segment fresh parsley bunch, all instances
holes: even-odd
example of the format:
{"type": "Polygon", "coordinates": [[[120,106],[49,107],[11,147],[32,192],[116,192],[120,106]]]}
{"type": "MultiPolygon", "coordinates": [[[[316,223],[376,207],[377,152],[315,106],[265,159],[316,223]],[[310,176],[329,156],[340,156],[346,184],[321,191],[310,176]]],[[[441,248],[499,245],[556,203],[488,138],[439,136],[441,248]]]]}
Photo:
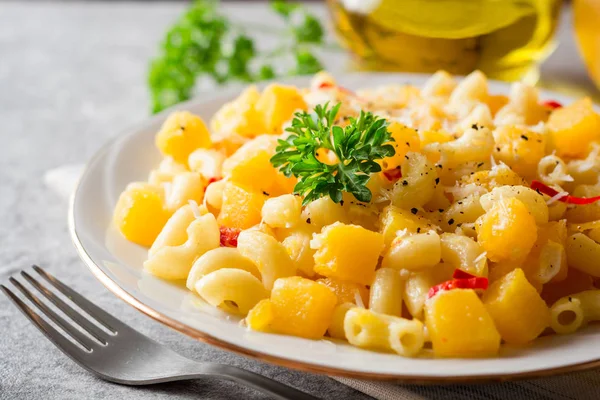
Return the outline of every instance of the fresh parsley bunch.
{"type": "Polygon", "coordinates": [[[205,77],[211,79],[220,84],[232,81],[249,82],[275,78],[277,74],[273,64],[273,58],[291,53],[295,62],[294,66],[286,75],[313,74],[323,69],[322,65],[312,52],[315,47],[323,46],[324,31],[320,21],[298,4],[292,4],[282,0],[271,1],[271,9],[285,20],[288,31],[281,34],[282,42],[275,50],[264,53],[258,51],[252,38],[245,33],[244,27],[236,26],[225,16],[219,13],[217,0],[195,0],[174,25],[168,31],[161,45],[159,54],[150,64],[148,82],[152,98],[152,111],[157,112],[172,105],[190,98],[198,78],[205,77]]]}
{"type": "Polygon", "coordinates": [[[291,126],[285,130],[292,133],[284,140],[279,140],[275,155],[271,159],[272,164],[288,177],[294,174],[299,180],[293,191],[304,196],[303,205],[321,197],[328,196],[336,203],[341,202],[343,192],[351,193],[358,201],[367,202],[371,200],[372,194],[366,186],[371,174],[381,171],[381,166],[375,161],[395,155],[395,148],[388,143],[393,141],[391,134],[387,129],[388,123],[385,119],[377,117],[370,112],[361,111],[358,118],[350,118],[346,127],[334,125],[341,103],[330,108],[327,102],[324,106],[317,105],[313,113],[301,112],[296,113],[291,126]],[[318,151],[331,150],[337,158],[337,162],[332,164],[325,163],[319,160],[318,151]]]}

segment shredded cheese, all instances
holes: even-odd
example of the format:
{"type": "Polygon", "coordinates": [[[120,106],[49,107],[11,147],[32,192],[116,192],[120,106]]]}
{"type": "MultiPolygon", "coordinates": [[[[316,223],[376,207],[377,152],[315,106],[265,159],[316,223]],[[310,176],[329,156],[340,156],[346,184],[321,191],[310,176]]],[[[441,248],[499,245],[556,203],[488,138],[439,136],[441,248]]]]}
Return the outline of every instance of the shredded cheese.
{"type": "Polygon", "coordinates": [[[481,260],[486,258],[488,252],[484,251],[477,257],[473,260],[473,264],[478,264],[481,260]]]}
{"type": "Polygon", "coordinates": [[[563,191],[558,193],[546,201],[546,205],[550,205],[557,201],[566,196],[568,196],[568,192],[565,192],[563,191]]]}

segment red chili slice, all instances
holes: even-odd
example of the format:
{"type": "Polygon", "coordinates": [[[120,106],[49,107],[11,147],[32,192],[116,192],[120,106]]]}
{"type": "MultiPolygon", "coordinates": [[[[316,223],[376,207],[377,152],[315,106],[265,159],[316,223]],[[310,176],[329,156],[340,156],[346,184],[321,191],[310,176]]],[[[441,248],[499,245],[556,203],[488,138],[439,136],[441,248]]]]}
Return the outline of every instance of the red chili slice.
{"type": "Polygon", "coordinates": [[[452,277],[455,279],[468,279],[477,277],[477,276],[463,270],[459,269],[455,269],[455,270],[452,277]]]}
{"type": "Polygon", "coordinates": [[[235,228],[231,228],[223,226],[220,227],[220,247],[237,247],[238,241],[238,237],[242,229],[235,228]]]}
{"type": "MultiPolygon", "coordinates": [[[[556,200],[566,203],[578,205],[584,205],[591,204],[595,202],[600,200],[600,196],[585,198],[570,195],[566,195],[556,200]]],[[[553,197],[560,193],[552,188],[537,180],[533,180],[531,184],[531,188],[541,193],[553,197]]]]}
{"type": "Polygon", "coordinates": [[[476,290],[478,289],[483,290],[487,289],[489,283],[488,278],[482,277],[471,277],[473,278],[454,279],[444,282],[434,286],[429,290],[427,298],[431,298],[441,291],[456,289],[472,289],[476,290]]]}
{"type": "Polygon", "coordinates": [[[549,101],[542,102],[542,105],[549,108],[553,109],[562,108],[563,106],[562,104],[556,101],[552,100],[547,100],[549,101]]]}
{"type": "Polygon", "coordinates": [[[383,174],[386,178],[387,179],[392,182],[396,181],[402,177],[402,173],[400,168],[395,168],[397,169],[394,169],[383,171],[383,174]]]}

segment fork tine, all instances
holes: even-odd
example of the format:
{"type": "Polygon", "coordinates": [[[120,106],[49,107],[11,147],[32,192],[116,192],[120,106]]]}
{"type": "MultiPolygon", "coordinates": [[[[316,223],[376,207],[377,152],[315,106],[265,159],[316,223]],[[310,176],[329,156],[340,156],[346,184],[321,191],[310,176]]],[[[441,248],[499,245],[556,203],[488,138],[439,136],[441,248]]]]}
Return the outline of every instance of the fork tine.
{"type": "Polygon", "coordinates": [[[47,338],[64,352],[64,353],[77,360],[81,360],[85,354],[84,352],[70,341],[62,334],[40,317],[26,304],[22,301],[9,289],[5,286],[0,284],[0,288],[16,306],[47,338]]]}
{"type": "Polygon", "coordinates": [[[25,271],[21,271],[21,275],[43,295],[57,307],[79,325],[98,341],[104,345],[107,345],[107,334],[93,324],[84,316],[78,312],[45,287],[39,282],[25,271]]]}
{"type": "Polygon", "coordinates": [[[70,336],[78,343],[87,350],[91,352],[93,348],[93,342],[63,318],[57,314],[47,306],[38,298],[34,295],[18,281],[12,277],[8,279],[19,291],[33,303],[34,303],[41,312],[47,316],[58,325],[70,336]]]}
{"type": "Polygon", "coordinates": [[[87,312],[92,317],[114,334],[118,333],[116,327],[120,329],[132,329],[114,317],[92,303],[84,297],[38,266],[33,264],[32,268],[58,290],[67,297],[75,304],[87,312]]]}

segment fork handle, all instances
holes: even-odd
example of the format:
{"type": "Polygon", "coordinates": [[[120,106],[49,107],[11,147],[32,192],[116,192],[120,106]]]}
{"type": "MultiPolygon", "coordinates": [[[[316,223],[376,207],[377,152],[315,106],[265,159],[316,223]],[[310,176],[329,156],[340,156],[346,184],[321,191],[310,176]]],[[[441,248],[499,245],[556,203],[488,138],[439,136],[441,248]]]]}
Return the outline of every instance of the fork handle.
{"type": "Polygon", "coordinates": [[[216,376],[248,386],[269,395],[275,399],[282,400],[320,400],[313,396],[277,381],[244,369],[232,366],[220,364],[205,364],[208,370],[207,373],[216,376]]]}

